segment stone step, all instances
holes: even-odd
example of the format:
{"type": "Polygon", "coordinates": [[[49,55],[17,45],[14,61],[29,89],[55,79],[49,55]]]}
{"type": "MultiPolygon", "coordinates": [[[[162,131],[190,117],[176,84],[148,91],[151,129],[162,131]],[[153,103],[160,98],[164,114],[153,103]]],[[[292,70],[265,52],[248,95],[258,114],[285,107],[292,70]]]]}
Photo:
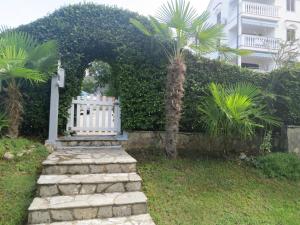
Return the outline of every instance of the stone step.
{"type": "Polygon", "coordinates": [[[125,143],[128,139],[129,138],[125,135],[107,135],[105,136],[101,135],[97,136],[83,135],[76,135],[78,136],[64,137],[60,138],[56,141],[57,146],[66,147],[85,146],[85,147],[90,146],[98,147],[101,146],[120,146],[125,143]]]}
{"type": "Polygon", "coordinates": [[[127,217],[111,218],[107,219],[99,219],[87,220],[83,220],[68,222],[67,221],[61,222],[56,222],[48,224],[35,224],[38,225],[155,225],[149,214],[144,214],[140,215],[127,217]]]}
{"type": "Polygon", "coordinates": [[[136,160],[127,153],[121,148],[112,150],[101,148],[97,150],[93,149],[86,150],[84,149],[66,150],[56,151],[49,155],[47,159],[43,163],[43,174],[51,175],[68,174],[83,174],[116,173],[129,173],[136,172],[136,160]]]}
{"type": "Polygon", "coordinates": [[[119,150],[123,147],[120,145],[116,145],[114,146],[76,146],[66,147],[62,146],[60,147],[56,147],[56,150],[61,151],[68,151],[79,150],[83,151],[96,150],[94,151],[103,150],[119,150]]]}
{"type": "Polygon", "coordinates": [[[61,195],[72,195],[89,194],[102,193],[125,192],[132,192],[141,190],[141,184],[142,180],[140,176],[135,173],[112,173],[110,174],[94,174],[72,175],[41,175],[38,181],[38,195],[42,197],[54,196],[61,195]]]}
{"type": "Polygon", "coordinates": [[[43,198],[35,198],[29,208],[28,224],[47,223],[65,221],[87,220],[92,219],[101,218],[124,217],[143,214],[147,213],[147,197],[141,192],[126,192],[122,193],[111,193],[87,195],[63,196],[59,196],[43,198]]]}

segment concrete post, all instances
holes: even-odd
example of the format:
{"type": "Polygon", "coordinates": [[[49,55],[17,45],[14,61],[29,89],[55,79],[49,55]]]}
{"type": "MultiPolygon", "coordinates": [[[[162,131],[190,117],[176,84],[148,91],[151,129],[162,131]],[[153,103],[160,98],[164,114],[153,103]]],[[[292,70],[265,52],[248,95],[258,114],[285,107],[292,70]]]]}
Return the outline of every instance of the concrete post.
{"type": "Polygon", "coordinates": [[[47,142],[49,144],[55,144],[55,143],[57,139],[58,125],[58,121],[59,101],[59,92],[58,81],[58,77],[57,75],[53,77],[52,76],[51,87],[51,92],[50,107],[49,126],[49,134],[47,142]]]}
{"type": "Polygon", "coordinates": [[[48,139],[45,144],[54,145],[57,139],[58,131],[58,123],[59,103],[59,87],[64,87],[65,73],[64,69],[62,68],[61,67],[61,63],[59,60],[58,64],[58,68],[57,75],[52,77],[51,86],[50,110],[49,123],[49,130],[48,139]]]}
{"type": "Polygon", "coordinates": [[[118,135],[121,134],[121,115],[120,102],[118,98],[117,100],[115,100],[114,107],[115,119],[114,117],[115,121],[115,128],[118,135]]]}

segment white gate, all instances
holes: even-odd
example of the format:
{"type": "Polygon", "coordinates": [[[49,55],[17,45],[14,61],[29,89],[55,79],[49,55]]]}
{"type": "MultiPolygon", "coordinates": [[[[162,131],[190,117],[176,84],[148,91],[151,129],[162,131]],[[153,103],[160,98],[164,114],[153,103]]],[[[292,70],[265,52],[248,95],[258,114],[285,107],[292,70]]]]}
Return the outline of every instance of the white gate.
{"type": "Polygon", "coordinates": [[[75,132],[79,135],[115,135],[120,133],[121,126],[119,101],[113,97],[101,96],[97,96],[92,95],[88,96],[79,96],[73,99],[71,107],[69,110],[69,117],[67,125],[67,130],[71,132],[75,132]]]}

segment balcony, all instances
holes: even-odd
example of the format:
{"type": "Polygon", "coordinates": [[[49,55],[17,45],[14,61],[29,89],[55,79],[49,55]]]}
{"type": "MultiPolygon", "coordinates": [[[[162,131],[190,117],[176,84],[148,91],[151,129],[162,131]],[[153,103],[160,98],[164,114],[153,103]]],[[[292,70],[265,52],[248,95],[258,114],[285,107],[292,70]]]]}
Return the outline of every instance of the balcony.
{"type": "Polygon", "coordinates": [[[275,38],[261,36],[251,35],[241,35],[241,41],[240,43],[242,48],[253,50],[270,51],[275,52],[279,49],[280,45],[280,43],[279,45],[280,40],[275,38]]]}
{"type": "Polygon", "coordinates": [[[271,18],[279,18],[279,7],[272,5],[257,3],[243,1],[242,6],[242,13],[252,16],[259,16],[271,18]]]}

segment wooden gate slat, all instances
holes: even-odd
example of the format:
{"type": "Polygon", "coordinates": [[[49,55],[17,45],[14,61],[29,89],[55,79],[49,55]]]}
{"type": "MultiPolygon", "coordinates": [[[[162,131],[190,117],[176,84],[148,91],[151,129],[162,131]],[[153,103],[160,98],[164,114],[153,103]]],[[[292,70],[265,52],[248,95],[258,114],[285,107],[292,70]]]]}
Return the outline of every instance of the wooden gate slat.
{"type": "Polygon", "coordinates": [[[76,127],[81,127],[80,122],[81,115],[80,114],[81,108],[81,104],[75,104],[77,105],[77,109],[76,112],[77,110],[76,115],[76,127]]]}
{"type": "Polygon", "coordinates": [[[69,117],[67,126],[67,130],[76,132],[80,134],[114,134],[119,133],[120,121],[120,115],[118,101],[114,97],[100,96],[78,96],[72,100],[72,104],[69,110],[69,117]],[[89,110],[89,113],[86,112],[89,110]]]}

